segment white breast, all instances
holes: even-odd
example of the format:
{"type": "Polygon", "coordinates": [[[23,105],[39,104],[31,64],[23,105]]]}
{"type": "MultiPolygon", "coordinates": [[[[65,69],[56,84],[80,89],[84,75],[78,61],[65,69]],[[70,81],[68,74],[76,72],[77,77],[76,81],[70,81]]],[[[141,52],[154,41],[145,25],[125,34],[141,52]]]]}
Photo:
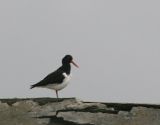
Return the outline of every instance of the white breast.
{"type": "Polygon", "coordinates": [[[67,75],[66,73],[63,73],[64,78],[65,77],[62,83],[60,84],[61,83],[54,84],[56,83],[52,84],[48,84],[47,86],[44,87],[47,88],[56,90],[60,90],[66,87],[68,84],[71,78],[71,75],[67,75]]]}

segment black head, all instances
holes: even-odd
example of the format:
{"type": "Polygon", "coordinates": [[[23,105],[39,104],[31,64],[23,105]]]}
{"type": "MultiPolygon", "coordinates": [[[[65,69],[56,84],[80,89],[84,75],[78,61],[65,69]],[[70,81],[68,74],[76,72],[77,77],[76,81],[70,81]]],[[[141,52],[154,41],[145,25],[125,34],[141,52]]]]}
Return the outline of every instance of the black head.
{"type": "Polygon", "coordinates": [[[62,64],[65,65],[67,65],[71,63],[78,68],[78,65],[77,64],[73,62],[73,57],[70,55],[66,55],[62,60],[62,64]]]}
{"type": "Polygon", "coordinates": [[[62,64],[70,64],[73,59],[71,55],[66,55],[62,60],[62,64]]]}

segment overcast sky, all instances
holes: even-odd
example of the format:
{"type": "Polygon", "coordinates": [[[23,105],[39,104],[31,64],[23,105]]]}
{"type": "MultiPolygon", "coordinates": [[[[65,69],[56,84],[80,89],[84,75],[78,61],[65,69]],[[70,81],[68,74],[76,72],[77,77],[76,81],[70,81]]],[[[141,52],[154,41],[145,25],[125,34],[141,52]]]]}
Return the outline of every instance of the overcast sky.
{"type": "Polygon", "coordinates": [[[70,84],[66,88],[59,92],[59,97],[76,97],[83,100],[88,101],[119,102],[158,103],[160,104],[160,6],[160,1],[156,0],[78,0],[4,0],[0,2],[0,77],[0,98],[27,97],[56,97],[55,92],[47,89],[29,89],[30,85],[36,83],[42,79],[48,74],[61,66],[61,59],[66,54],[70,54],[74,57],[74,61],[81,67],[78,69],[72,66],[72,73],[73,77],[70,84]]]}

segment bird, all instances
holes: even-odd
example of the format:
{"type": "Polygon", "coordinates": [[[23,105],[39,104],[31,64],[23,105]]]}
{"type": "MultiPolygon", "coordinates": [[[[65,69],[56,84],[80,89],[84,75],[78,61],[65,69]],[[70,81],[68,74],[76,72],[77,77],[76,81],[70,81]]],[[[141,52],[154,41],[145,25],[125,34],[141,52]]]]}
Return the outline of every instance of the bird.
{"type": "Polygon", "coordinates": [[[71,62],[75,67],[79,68],[79,66],[73,61],[73,57],[70,55],[65,55],[62,59],[62,66],[58,68],[58,69],[53,72],[49,74],[43,79],[37,83],[32,85],[31,85],[30,89],[32,89],[36,87],[47,88],[47,89],[51,89],[55,90],[57,99],[59,99],[58,92],[60,90],[64,89],[68,84],[71,78],[71,64],[70,66],[71,62]]]}

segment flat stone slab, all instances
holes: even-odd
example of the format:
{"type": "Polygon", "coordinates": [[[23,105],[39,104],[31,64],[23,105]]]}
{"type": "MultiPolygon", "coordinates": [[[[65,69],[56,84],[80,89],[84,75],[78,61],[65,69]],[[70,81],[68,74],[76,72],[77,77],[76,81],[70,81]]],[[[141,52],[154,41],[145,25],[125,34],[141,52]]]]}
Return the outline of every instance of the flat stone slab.
{"type": "Polygon", "coordinates": [[[85,102],[72,98],[60,99],[57,103],[57,100],[53,98],[30,98],[28,99],[0,99],[0,125],[160,125],[160,105],[140,104],[132,104],[112,103],[89,102],[85,102]]]}

